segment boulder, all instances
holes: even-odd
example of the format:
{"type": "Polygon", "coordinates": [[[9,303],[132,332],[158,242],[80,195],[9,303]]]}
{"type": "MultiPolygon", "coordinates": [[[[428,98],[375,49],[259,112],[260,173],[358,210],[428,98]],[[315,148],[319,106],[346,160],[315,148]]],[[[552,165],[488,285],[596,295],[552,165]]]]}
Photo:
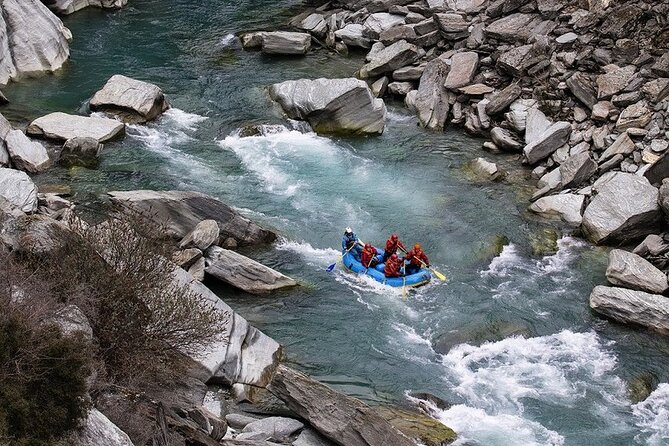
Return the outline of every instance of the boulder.
{"type": "Polygon", "coordinates": [[[434,22],[440,31],[442,36],[448,40],[461,40],[469,35],[468,29],[470,25],[470,22],[466,20],[462,15],[453,13],[440,13],[432,15],[434,22]]]}
{"type": "Polygon", "coordinates": [[[566,81],[566,85],[575,97],[577,98],[586,106],[591,110],[597,102],[596,92],[591,80],[586,74],[580,72],[576,72],[566,81]]]}
{"type": "Polygon", "coordinates": [[[637,291],[614,287],[596,286],[590,296],[590,308],[606,317],[623,323],[643,326],[665,335],[669,335],[669,298],[661,295],[651,294],[641,291],[637,291]]]}
{"type": "Polygon", "coordinates": [[[647,103],[644,100],[639,102],[625,108],[620,114],[616,123],[616,127],[619,132],[630,128],[644,128],[650,121],[652,119],[653,113],[648,107],[647,103]]]}
{"type": "Polygon", "coordinates": [[[559,167],[560,171],[562,187],[565,188],[576,188],[591,178],[597,170],[597,164],[591,157],[589,151],[585,151],[571,156],[564,161],[559,167]]]}
{"type": "Polygon", "coordinates": [[[335,36],[348,46],[353,46],[363,48],[371,48],[372,44],[372,40],[368,38],[363,35],[364,26],[360,24],[347,24],[345,27],[339,30],[335,31],[335,36]]]}
{"type": "Polygon", "coordinates": [[[485,33],[488,37],[503,41],[512,42],[526,42],[531,34],[533,29],[538,22],[535,14],[515,13],[496,20],[487,26],[485,33]]]}
{"type": "Polygon", "coordinates": [[[400,40],[405,40],[409,42],[415,43],[418,37],[415,30],[412,26],[404,25],[399,25],[383,31],[380,35],[379,40],[385,45],[390,45],[400,40]]]}
{"type": "Polygon", "coordinates": [[[606,149],[599,157],[599,163],[601,164],[618,154],[627,155],[631,153],[636,150],[636,146],[627,133],[624,132],[618,136],[613,144],[606,149]]]}
{"type": "Polygon", "coordinates": [[[334,443],[333,443],[315,431],[308,428],[303,430],[297,438],[292,444],[292,446],[334,446],[334,443]]]}
{"type": "Polygon", "coordinates": [[[387,85],[387,91],[392,95],[400,96],[404,96],[414,89],[413,83],[409,82],[393,82],[387,85]]]}
{"type": "Polygon", "coordinates": [[[279,417],[269,417],[251,422],[244,427],[242,431],[244,433],[261,433],[265,440],[280,442],[285,442],[293,437],[304,428],[304,424],[297,420],[291,418],[279,417]]]}
{"type": "Polygon", "coordinates": [[[415,62],[425,54],[424,50],[404,40],[401,40],[379,51],[372,56],[370,62],[364,65],[360,70],[360,76],[363,78],[375,77],[395,70],[415,62]]]}
{"type": "Polygon", "coordinates": [[[525,131],[525,143],[528,144],[538,141],[541,136],[552,124],[545,114],[537,108],[533,107],[528,109],[527,113],[525,131]]]}
{"type": "Polygon", "coordinates": [[[175,252],[172,256],[172,262],[184,269],[187,270],[197,261],[203,256],[202,251],[196,248],[188,248],[175,252]]]}
{"type": "Polygon", "coordinates": [[[651,69],[656,75],[663,77],[669,77],[669,53],[665,51],[655,62],[651,69]]]}
{"type": "Polygon", "coordinates": [[[582,229],[587,238],[596,244],[612,244],[625,243],[657,231],[662,220],[662,216],[658,201],[658,189],[652,186],[646,178],[634,174],[618,172],[611,172],[599,178],[593,186],[593,190],[596,194],[584,212],[582,229]]]}
{"type": "MultiPolygon", "coordinates": [[[[487,85],[478,83],[479,84],[471,84],[467,86],[458,88],[458,91],[465,95],[472,96],[481,96],[485,95],[494,91],[494,88],[487,85]]],[[[487,107],[487,102],[486,105],[487,107]]]]}
{"type": "Polygon", "coordinates": [[[383,76],[376,81],[371,85],[371,89],[372,93],[375,97],[379,98],[385,95],[389,82],[388,76],[383,76]]]}
{"type": "Polygon", "coordinates": [[[298,28],[311,33],[317,36],[322,38],[325,34],[327,30],[327,24],[323,15],[318,13],[311,13],[305,18],[299,24],[298,28]]]}
{"type": "Polygon", "coordinates": [[[18,170],[6,168],[0,168],[0,196],[19,209],[24,212],[30,213],[36,211],[38,206],[37,187],[26,173],[18,170]]]}
{"type": "Polygon", "coordinates": [[[262,44],[262,37],[264,33],[262,30],[258,32],[251,32],[240,34],[239,38],[243,49],[247,50],[248,49],[257,49],[261,48],[262,44]]]}
{"type": "Polygon", "coordinates": [[[11,130],[7,135],[5,139],[6,149],[14,167],[18,169],[33,173],[38,173],[46,170],[50,165],[50,161],[49,156],[44,146],[38,142],[32,141],[20,130],[11,130]]]}
{"type": "Polygon", "coordinates": [[[472,172],[478,177],[487,180],[496,180],[504,176],[504,173],[499,169],[495,163],[489,161],[484,158],[479,157],[473,160],[468,164],[472,172]]]}
{"type": "Polygon", "coordinates": [[[599,75],[596,80],[596,82],[598,89],[598,99],[609,99],[614,95],[620,93],[628,84],[634,75],[636,67],[631,65],[620,68],[613,66],[604,74],[599,75]]]}
{"type": "Polygon", "coordinates": [[[423,127],[434,130],[442,130],[445,125],[449,111],[448,93],[445,88],[444,84],[449,68],[447,64],[441,58],[436,58],[428,63],[423,74],[413,103],[420,123],[423,127]]]}
{"type": "Polygon", "coordinates": [[[0,7],[0,85],[6,85],[9,81],[37,75],[46,72],[52,72],[60,68],[69,59],[69,41],[72,37],[70,32],[56,16],[39,0],[4,0],[0,7]]]}
{"type": "Polygon", "coordinates": [[[104,415],[93,407],[89,412],[80,429],[72,438],[72,446],[134,446],[128,435],[119,428],[104,415]]]}
{"type": "Polygon", "coordinates": [[[128,0],[43,0],[44,4],[55,13],[59,15],[68,15],[87,7],[97,7],[105,9],[119,9],[126,6],[128,0]]]}
{"type": "Polygon", "coordinates": [[[417,66],[408,66],[395,70],[392,74],[392,78],[396,81],[419,81],[426,67],[426,64],[422,64],[417,66]]]}
{"type": "Polygon", "coordinates": [[[669,288],[666,274],[661,271],[645,259],[636,254],[626,251],[618,249],[614,249],[609,254],[609,260],[606,272],[606,277],[611,284],[634,290],[645,291],[650,293],[659,294],[666,292],[669,288]]]}
{"type": "Polygon", "coordinates": [[[477,53],[473,52],[463,52],[454,54],[451,58],[451,68],[445,80],[445,87],[448,89],[456,89],[470,84],[478,67],[479,58],[477,53]]]}
{"type": "Polygon", "coordinates": [[[501,149],[507,151],[515,152],[519,152],[523,149],[523,144],[515,138],[515,136],[509,131],[500,127],[494,127],[490,133],[491,138],[495,145],[501,149]]]}
{"type": "Polygon", "coordinates": [[[518,132],[525,132],[527,124],[527,120],[530,110],[535,109],[536,101],[532,99],[518,99],[509,106],[509,112],[505,113],[505,118],[512,129],[518,132]]]}
{"type": "Polygon", "coordinates": [[[525,161],[530,164],[534,164],[548,157],[559,148],[568,142],[572,129],[570,124],[564,121],[560,121],[552,125],[547,129],[534,141],[527,144],[523,150],[525,161]]]}
{"type": "Polygon", "coordinates": [[[55,317],[54,321],[59,327],[62,333],[66,336],[75,336],[80,335],[89,341],[93,341],[93,330],[87,318],[81,309],[75,305],[69,304],[58,310],[55,317]]]}
{"type": "Polygon", "coordinates": [[[31,122],[26,131],[29,135],[38,136],[58,141],[66,141],[72,138],[79,137],[90,137],[95,139],[99,142],[105,142],[123,134],[125,130],[125,124],[114,119],[98,117],[88,117],[76,115],[71,115],[60,112],[55,112],[39,118],[31,122]]]}
{"type": "Polygon", "coordinates": [[[582,221],[582,210],[585,198],[584,195],[576,194],[560,194],[540,198],[535,202],[530,205],[529,210],[542,216],[549,218],[553,218],[557,217],[566,223],[578,227],[582,221]]]}
{"type": "Polygon", "coordinates": [[[485,109],[486,113],[491,116],[501,113],[507,109],[521,94],[522,90],[519,84],[513,83],[502,90],[492,95],[485,109]]]}
{"type": "Polygon", "coordinates": [[[204,220],[198,223],[193,230],[182,239],[179,244],[179,249],[184,249],[190,247],[194,247],[203,251],[213,245],[218,243],[220,234],[218,223],[214,220],[208,219],[210,220],[204,220]]]}
{"type": "Polygon", "coordinates": [[[276,271],[238,253],[217,246],[213,246],[205,251],[206,266],[205,270],[206,274],[251,294],[266,294],[279,289],[296,286],[298,282],[276,271]]]}
{"type": "Polygon", "coordinates": [[[58,163],[66,167],[77,166],[81,166],[91,168],[95,168],[98,164],[103,145],[93,138],[89,137],[76,137],[67,140],[64,144],[58,160],[58,163]]]}
{"type": "Polygon", "coordinates": [[[307,33],[278,31],[274,32],[264,32],[262,35],[262,42],[261,49],[264,54],[290,55],[304,55],[311,49],[311,35],[307,33]]]}
{"type": "Polygon", "coordinates": [[[514,47],[500,55],[496,63],[498,68],[502,71],[504,71],[515,77],[519,77],[523,75],[529,55],[532,50],[532,45],[522,45],[524,46],[514,47]]]}
{"type": "Polygon", "coordinates": [[[302,418],[306,420],[317,430],[326,437],[341,445],[352,446],[375,446],[382,445],[405,446],[415,446],[412,441],[396,429],[371,408],[366,405],[358,399],[340,393],[312,379],[306,375],[283,365],[279,365],[276,370],[268,387],[271,392],[286,403],[288,407],[302,418]]]}
{"type": "Polygon", "coordinates": [[[391,14],[383,12],[370,14],[363,24],[364,30],[364,35],[372,39],[377,39],[380,37],[381,33],[396,26],[405,24],[405,18],[400,15],[391,14]]]}
{"type": "Polygon", "coordinates": [[[176,239],[182,239],[201,221],[211,219],[218,223],[221,237],[226,238],[231,237],[238,243],[242,245],[252,245],[273,242],[276,238],[276,234],[262,228],[216,198],[197,192],[136,190],[134,191],[113,191],[108,193],[113,204],[126,213],[148,219],[158,226],[164,225],[164,229],[167,235],[176,239]]]}
{"type": "Polygon", "coordinates": [[[106,83],[101,90],[97,91],[91,99],[89,105],[92,110],[102,110],[119,118],[128,123],[142,123],[153,120],[170,107],[161,89],[157,85],[120,75],[113,75],[106,83]]]}
{"type": "Polygon", "coordinates": [[[340,79],[321,79],[312,80],[303,79],[287,81],[272,85],[269,90],[271,98],[279,103],[290,118],[306,120],[317,133],[382,134],[385,124],[386,108],[383,100],[375,98],[367,84],[361,80],[352,78],[340,79]]]}
{"type": "Polygon", "coordinates": [[[658,78],[660,79],[655,79],[645,84],[642,88],[643,93],[649,101],[653,103],[657,103],[663,100],[667,97],[669,97],[669,78],[658,78]]]}

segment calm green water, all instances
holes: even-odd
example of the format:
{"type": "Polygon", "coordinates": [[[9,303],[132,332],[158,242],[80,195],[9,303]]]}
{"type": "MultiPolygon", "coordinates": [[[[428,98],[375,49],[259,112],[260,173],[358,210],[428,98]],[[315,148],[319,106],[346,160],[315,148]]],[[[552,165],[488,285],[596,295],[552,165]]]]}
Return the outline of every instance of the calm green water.
{"type": "MultiPolygon", "coordinates": [[[[405,401],[407,391],[429,391],[455,404],[439,418],[460,432],[462,445],[614,445],[669,444],[669,385],[661,385],[644,404],[633,406],[626,397],[625,381],[649,371],[662,383],[669,381],[669,343],[657,337],[606,322],[590,314],[586,301],[593,286],[604,282],[606,252],[566,235],[559,240],[559,252],[549,256],[533,255],[530,241],[543,228],[526,214],[525,172],[515,172],[505,184],[476,183],[461,170],[466,161],[481,155],[481,143],[454,129],[442,135],[420,130],[413,117],[397,105],[389,104],[388,128],[383,137],[363,139],[332,139],[292,131],[266,96],[265,85],[292,78],[351,76],[361,64],[361,54],[345,59],[321,50],[295,61],[239,51],[231,34],[248,29],[274,28],[296,11],[294,1],[133,0],[130,7],[120,12],[83,11],[65,19],[75,37],[70,65],[56,75],[8,87],[5,92],[12,102],[2,113],[22,123],[50,111],[84,112],[87,99],[113,74],[119,73],[154,82],[164,89],[174,108],[155,124],[131,127],[123,141],[107,144],[99,170],[56,168],[37,178],[38,183],[69,183],[81,205],[98,202],[108,189],[195,189],[218,197],[281,233],[284,238],[269,250],[248,254],[300,280],[301,288],[262,299],[221,287],[215,290],[246,318],[285,345],[289,362],[343,391],[372,402],[405,401]],[[433,283],[402,298],[402,294],[338,270],[329,275],[324,268],[336,258],[343,227],[352,225],[363,240],[381,243],[395,230],[408,242],[422,241],[435,266],[450,277],[449,283],[433,283]],[[500,328],[515,327],[530,335],[472,346],[461,343],[500,328]],[[267,137],[235,138],[234,130],[249,123],[282,124],[286,127],[267,137]],[[454,346],[445,356],[434,351],[431,341],[440,337],[454,346]],[[494,246],[500,234],[511,242],[496,257],[494,246]]],[[[513,170],[519,164],[512,158],[497,157],[495,161],[513,170]]]]}

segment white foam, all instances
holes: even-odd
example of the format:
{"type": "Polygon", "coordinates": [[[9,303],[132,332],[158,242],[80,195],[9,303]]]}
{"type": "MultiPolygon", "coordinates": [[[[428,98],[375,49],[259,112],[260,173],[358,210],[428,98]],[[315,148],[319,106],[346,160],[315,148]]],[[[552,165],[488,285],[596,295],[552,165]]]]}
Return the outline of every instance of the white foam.
{"type": "Polygon", "coordinates": [[[228,33],[230,34],[225,35],[220,41],[221,46],[226,47],[230,47],[235,45],[237,41],[236,35],[228,33]]]}
{"type": "Polygon", "coordinates": [[[602,393],[622,394],[624,386],[621,380],[610,372],[616,367],[616,359],[599,340],[595,332],[577,333],[565,330],[554,335],[530,338],[513,337],[492,343],[485,343],[479,347],[463,344],[452,348],[442,361],[447,373],[445,379],[453,385],[453,390],[465,399],[468,405],[483,409],[491,413],[506,412],[521,414],[524,409],[522,399],[529,398],[572,407],[584,397],[586,390],[593,389],[602,393]]]}
{"type": "Polygon", "coordinates": [[[416,119],[415,115],[404,112],[392,110],[388,110],[385,118],[389,121],[401,122],[405,122],[412,121],[416,119]]]}
{"type": "Polygon", "coordinates": [[[396,331],[402,334],[405,339],[409,342],[413,344],[422,345],[428,346],[432,351],[431,341],[425,337],[417,333],[414,328],[401,323],[393,323],[392,328],[396,331]]]}
{"type": "Polygon", "coordinates": [[[513,244],[503,245],[503,248],[500,254],[492,260],[487,270],[485,270],[480,273],[482,277],[489,276],[493,276],[504,277],[508,276],[512,273],[514,268],[516,268],[524,262],[518,251],[517,246],[513,244]]]}
{"type": "Polygon", "coordinates": [[[656,390],[652,392],[646,400],[632,406],[632,410],[636,426],[641,430],[642,434],[638,435],[636,439],[641,442],[643,441],[650,446],[661,446],[669,444],[669,384],[661,383],[656,390]]]}
{"type": "Polygon", "coordinates": [[[560,238],[557,242],[558,250],[554,255],[544,257],[544,258],[537,262],[537,267],[542,271],[549,274],[568,270],[571,263],[576,257],[578,253],[578,249],[588,246],[585,241],[568,236],[560,238]]]}
{"type": "Polygon", "coordinates": [[[292,241],[282,238],[275,245],[276,249],[286,251],[290,251],[299,254],[308,260],[314,262],[319,265],[328,265],[337,261],[341,258],[341,252],[332,248],[314,248],[310,243],[302,241],[292,241]]]}

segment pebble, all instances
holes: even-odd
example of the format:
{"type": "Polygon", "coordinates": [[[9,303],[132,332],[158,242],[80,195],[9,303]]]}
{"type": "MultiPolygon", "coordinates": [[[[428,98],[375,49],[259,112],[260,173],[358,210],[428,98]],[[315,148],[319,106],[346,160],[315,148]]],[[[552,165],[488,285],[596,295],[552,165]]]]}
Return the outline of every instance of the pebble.
{"type": "Polygon", "coordinates": [[[556,42],[560,44],[566,44],[575,41],[578,37],[577,33],[569,32],[567,33],[562,35],[556,38],[556,42]]]}

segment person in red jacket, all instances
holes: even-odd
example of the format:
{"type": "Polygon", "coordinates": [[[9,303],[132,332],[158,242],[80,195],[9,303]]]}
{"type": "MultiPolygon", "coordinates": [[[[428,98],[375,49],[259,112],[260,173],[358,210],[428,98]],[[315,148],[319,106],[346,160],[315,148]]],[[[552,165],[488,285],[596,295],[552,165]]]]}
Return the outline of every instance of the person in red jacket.
{"type": "Polygon", "coordinates": [[[426,254],[422,250],[421,245],[418,243],[414,245],[412,250],[408,252],[404,260],[409,262],[406,267],[406,271],[407,275],[417,273],[421,267],[430,267],[429,259],[426,254]]]}
{"type": "Polygon", "coordinates": [[[385,263],[384,269],[384,273],[387,278],[400,277],[402,274],[403,261],[396,254],[392,254],[385,263]]]}
{"type": "Polygon", "coordinates": [[[373,247],[370,243],[366,243],[362,251],[361,262],[365,268],[374,268],[379,263],[376,257],[378,253],[375,247],[373,247]]]}
{"type": "Polygon", "coordinates": [[[384,264],[393,254],[396,254],[398,249],[402,249],[406,253],[406,249],[401,242],[396,234],[392,234],[386,242],[384,255],[383,260],[384,264]]]}

